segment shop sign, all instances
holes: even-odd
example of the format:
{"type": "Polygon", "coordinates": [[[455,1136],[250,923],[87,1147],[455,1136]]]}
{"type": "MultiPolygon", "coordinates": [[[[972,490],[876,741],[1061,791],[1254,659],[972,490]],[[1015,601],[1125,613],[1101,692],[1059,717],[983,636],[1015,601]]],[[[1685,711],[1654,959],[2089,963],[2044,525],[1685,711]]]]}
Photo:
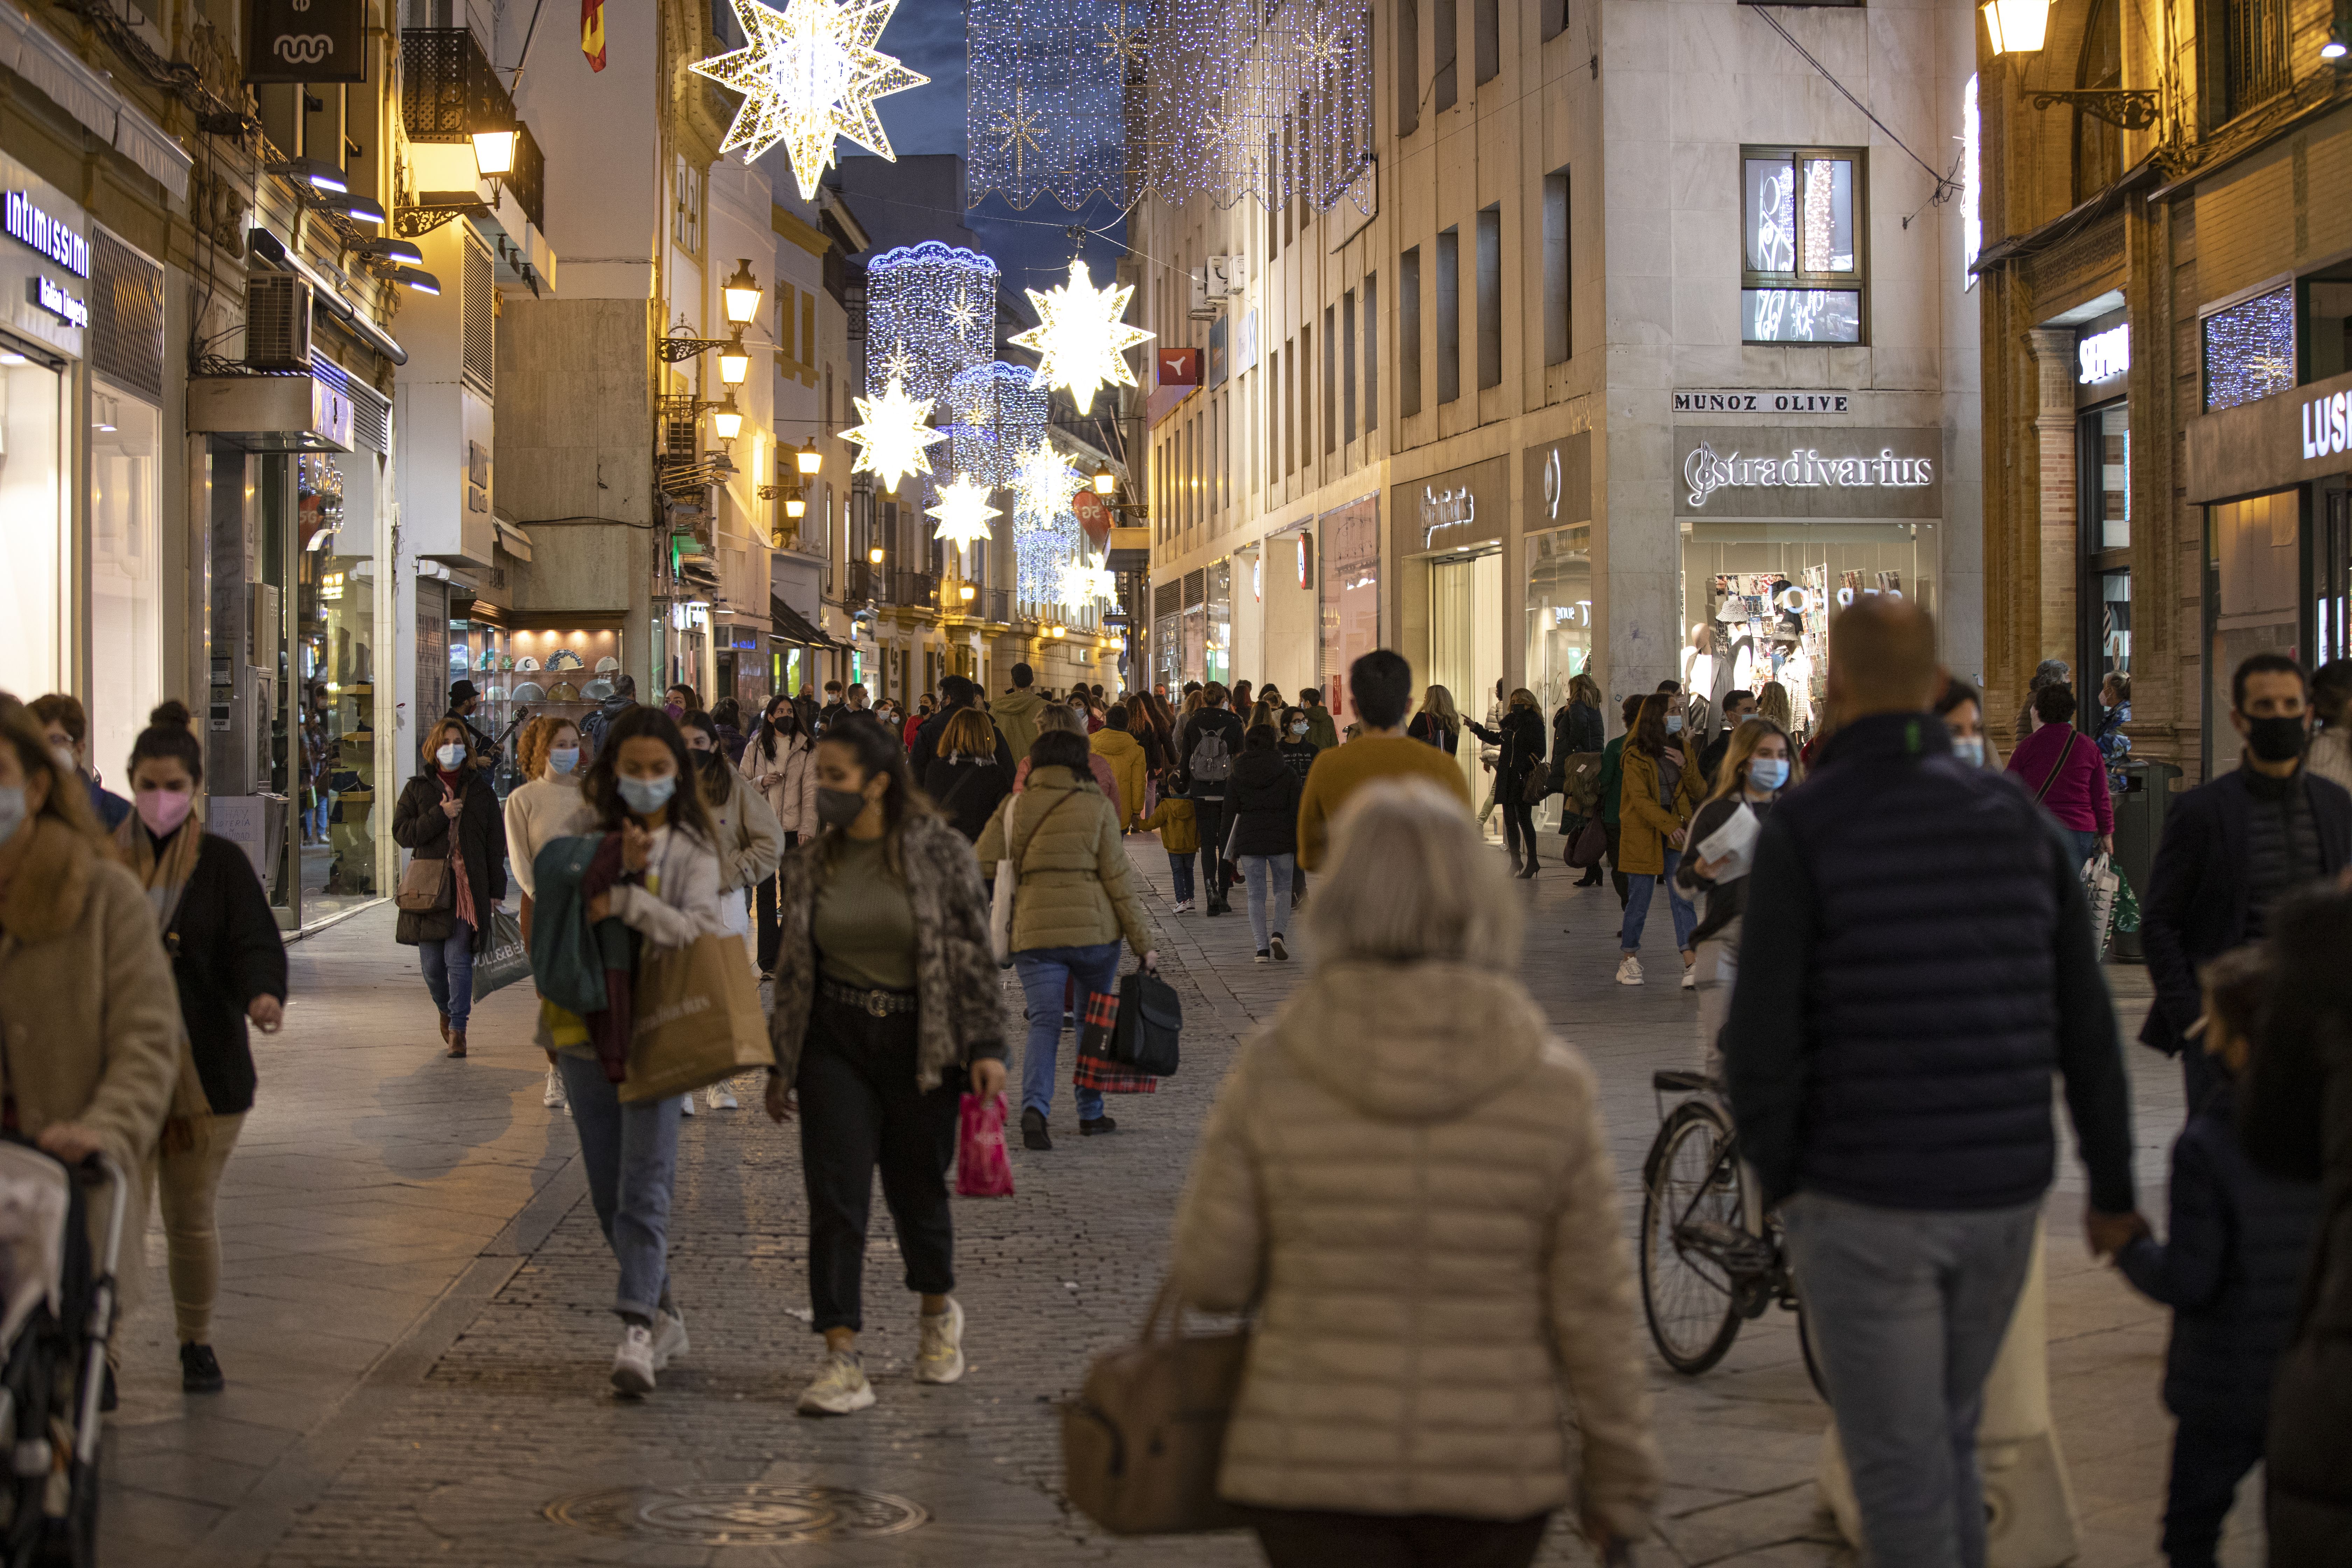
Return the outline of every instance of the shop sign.
{"type": "Polygon", "coordinates": [[[1529,533],[1591,521],[1591,432],[1585,429],[1562,440],[1526,450],[1526,491],[1531,511],[1525,526],[1529,533]]]}
{"type": "Polygon", "coordinates": [[[2113,380],[2125,374],[2129,365],[2129,323],[2121,323],[2110,329],[2084,336],[2078,342],[2078,381],[2080,384],[2091,385],[2113,380]]]}
{"type": "Polygon", "coordinates": [[[255,0],[249,9],[246,81],[257,83],[353,83],[366,80],[362,0],[255,0]]]}
{"type": "Polygon", "coordinates": [[[1791,414],[1845,414],[1857,411],[1857,402],[1852,394],[1790,390],[1727,391],[1676,391],[1673,393],[1673,411],[1677,414],[1708,413],[1791,414]]]}
{"type": "Polygon", "coordinates": [[[2183,426],[2188,500],[2195,504],[2209,504],[2273,491],[2327,476],[2352,473],[2352,374],[2345,374],[2195,417],[2183,426]]]}
{"type": "Polygon", "coordinates": [[[32,302],[67,325],[77,328],[87,328],[89,324],[89,311],[85,300],[68,293],[64,288],[45,275],[37,275],[27,283],[32,302]]]}
{"type": "Polygon", "coordinates": [[[1768,434],[1750,428],[1676,427],[1675,507],[1679,516],[1872,518],[1935,517],[1940,515],[1940,429],[1785,428],[1768,434]]]}
{"type": "Polygon", "coordinates": [[[1398,516],[1413,529],[1410,543],[1402,547],[1412,553],[1441,552],[1501,538],[1506,500],[1504,459],[1495,458],[1399,488],[1391,492],[1398,516]]]}
{"type": "Polygon", "coordinates": [[[1201,351],[1196,348],[1164,348],[1156,352],[1157,385],[1165,388],[1199,386],[1201,382],[1201,351]]]}
{"type": "Polygon", "coordinates": [[[2345,452],[2347,447],[2347,393],[2338,392],[2326,396],[2301,402],[2302,458],[2309,461],[2345,452]]]}
{"type": "Polygon", "coordinates": [[[78,277],[89,279],[90,265],[90,249],[89,238],[41,210],[26,192],[10,191],[0,201],[0,221],[9,235],[78,277]]]}
{"type": "Polygon", "coordinates": [[[311,434],[336,449],[349,451],[353,441],[353,419],[352,401],[347,392],[314,376],[312,380],[312,405],[311,434]]]}

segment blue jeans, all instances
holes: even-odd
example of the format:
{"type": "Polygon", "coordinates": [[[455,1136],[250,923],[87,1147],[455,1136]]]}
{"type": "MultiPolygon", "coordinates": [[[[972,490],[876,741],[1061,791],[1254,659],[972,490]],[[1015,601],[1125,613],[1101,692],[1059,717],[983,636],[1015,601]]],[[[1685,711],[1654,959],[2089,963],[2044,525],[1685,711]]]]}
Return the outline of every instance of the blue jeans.
{"type": "Polygon", "coordinates": [[[460,1033],[466,1031],[472,1000],[473,929],[469,923],[452,917],[450,935],[439,942],[424,942],[419,944],[420,962],[426,986],[438,1009],[447,1016],[451,1031],[460,1033]]]}
{"type": "Polygon", "coordinates": [[[1276,856],[1243,856],[1237,862],[1246,883],[1248,914],[1256,949],[1264,952],[1269,945],[1269,900],[1273,902],[1272,931],[1280,934],[1295,865],[1295,855],[1276,856]]]}
{"type": "Polygon", "coordinates": [[[2064,830],[2074,846],[2074,865],[2076,869],[2095,857],[2098,852],[2097,840],[2098,836],[2095,830],[2077,830],[2069,828],[2064,830]]]}
{"type": "Polygon", "coordinates": [[[1663,881],[1667,892],[1677,952],[1688,951],[1696,916],[1694,905],[1675,882],[1680,852],[1669,849],[1664,852],[1664,870],[1661,876],[1628,875],[1628,896],[1621,932],[1621,950],[1628,954],[1638,952],[1651,902],[1653,888],[1663,881]]]}
{"type": "MultiPolygon", "coordinates": [[[[1015,966],[1024,989],[1029,1027],[1022,1062],[1021,1091],[1023,1109],[1050,1114],[1055,1093],[1057,1048],[1063,1026],[1065,985],[1073,980],[1079,991],[1116,993],[1121,943],[1115,941],[1097,945],[1025,951],[1014,953],[1015,966]]],[[[1074,1089],[1076,1107],[1081,1120],[1092,1121],[1103,1115],[1103,1097],[1097,1089],[1074,1089]]],[[[1076,999],[1076,1011],[1083,1017],[1084,994],[1076,999]]]]}
{"type": "Polygon", "coordinates": [[[1178,901],[1190,901],[1194,898],[1193,854],[1190,852],[1181,855],[1172,852],[1169,854],[1174,899],[1178,901]]]}
{"type": "Polygon", "coordinates": [[[1791,1265],[1814,1338],[1862,1519],[1865,1563],[1875,1568],[1982,1568],[1987,1555],[1986,1520],[1976,1443],[1984,1384],[2007,1331],[2030,1264],[2041,1202],[1992,1210],[1944,1212],[1884,1209],[1802,1190],[1782,1206],[1791,1265]]]}
{"type": "Polygon", "coordinates": [[[556,1058],[581,1145],[593,1206],[621,1269],[614,1310],[623,1316],[651,1319],[657,1307],[667,1305],[667,1236],[675,1176],[680,1097],[623,1104],[598,1060],[563,1053],[556,1058]]]}

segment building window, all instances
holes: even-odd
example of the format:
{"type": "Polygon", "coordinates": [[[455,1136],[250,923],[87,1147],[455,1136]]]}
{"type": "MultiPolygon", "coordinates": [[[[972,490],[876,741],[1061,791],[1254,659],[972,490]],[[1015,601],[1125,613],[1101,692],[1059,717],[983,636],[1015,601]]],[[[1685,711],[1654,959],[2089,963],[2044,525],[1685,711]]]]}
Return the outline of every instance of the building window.
{"type": "Polygon", "coordinates": [[[675,162],[673,240],[680,248],[698,257],[702,253],[703,195],[701,174],[682,155],[675,162]]]}
{"type": "Polygon", "coordinates": [[[1498,204],[1481,210],[1476,218],[1475,328],[1479,388],[1498,387],[1502,379],[1500,302],[1500,212],[1498,204]]]}
{"type": "Polygon", "coordinates": [[[1396,63],[1396,129],[1400,138],[1417,131],[1420,96],[1419,0],[1401,0],[1397,12],[1395,48],[1396,63]]]}
{"type": "Polygon", "coordinates": [[[1368,274],[1363,286],[1364,357],[1364,384],[1363,389],[1364,429],[1368,434],[1377,427],[1379,403],[1379,301],[1376,274],[1368,274]]]}
{"type": "MultiPolygon", "coordinates": [[[[2074,112],[2074,200],[2079,204],[2119,179],[2123,170],[2121,129],[2077,109],[2074,112]]],[[[2077,67],[2077,87],[2097,90],[2111,90],[2122,88],[2121,0],[2095,0],[2077,67]]]]}
{"type": "Polygon", "coordinates": [[[1569,18],[1569,0],[1543,0],[1539,7],[1541,37],[1547,41],[1566,30],[1569,18]]]}
{"type": "Polygon", "coordinates": [[[1339,380],[1338,335],[1335,331],[1336,307],[1327,306],[1324,312],[1323,329],[1325,332],[1322,374],[1322,426],[1324,434],[1324,451],[1328,456],[1335,451],[1339,436],[1336,400],[1339,380]]]}
{"type": "Polygon", "coordinates": [[[1434,10],[1433,71],[1434,107],[1441,111],[1454,105],[1458,98],[1456,67],[1458,31],[1456,0],[1436,0],[1434,10]]]}
{"type": "Polygon", "coordinates": [[[1358,386],[1357,293],[1354,289],[1344,294],[1341,310],[1341,333],[1344,348],[1341,379],[1341,422],[1344,439],[1353,443],[1357,434],[1358,386]]]}
{"type": "Polygon", "coordinates": [[[1297,357],[1298,386],[1297,426],[1300,468],[1311,469],[1314,448],[1314,369],[1313,326],[1301,325],[1298,335],[1297,357]]]}
{"type": "Polygon", "coordinates": [[[1857,149],[1748,148],[1744,148],[1742,339],[1748,342],[1855,344],[1864,341],[1864,152],[1857,149]]]}
{"type": "Polygon", "coordinates": [[[2212,412],[2255,401],[2296,384],[2294,288],[2289,285],[2210,314],[2201,322],[2205,412],[2212,412]]]}
{"type": "Polygon", "coordinates": [[[1547,364],[1565,363],[1573,352],[1570,313],[1571,287],[1569,216],[1570,171],[1565,167],[1546,175],[1543,202],[1543,240],[1545,350],[1547,364]]]}
{"type": "Polygon", "coordinates": [[[1475,82],[1480,85],[1493,79],[1499,71],[1499,0],[1474,0],[1475,82]]]}
{"type": "Polygon", "coordinates": [[[2289,9],[2286,0],[2219,0],[2222,53],[2222,103],[2224,119],[2235,118],[2291,87],[2289,9]]]}
{"type": "Polygon", "coordinates": [[[1404,251],[1401,257],[1400,393],[1402,416],[1412,416],[1421,412],[1423,395],[1421,253],[1418,247],[1404,251]]]}
{"type": "Polygon", "coordinates": [[[1297,465],[1297,445],[1296,437],[1297,351],[1294,345],[1283,354],[1283,417],[1282,421],[1283,470],[1286,477],[1295,472],[1297,465]]]}
{"type": "Polygon", "coordinates": [[[1458,228],[1447,228],[1437,237],[1436,279],[1438,402],[1444,404],[1459,398],[1461,358],[1460,326],[1459,237],[1458,228]]]}

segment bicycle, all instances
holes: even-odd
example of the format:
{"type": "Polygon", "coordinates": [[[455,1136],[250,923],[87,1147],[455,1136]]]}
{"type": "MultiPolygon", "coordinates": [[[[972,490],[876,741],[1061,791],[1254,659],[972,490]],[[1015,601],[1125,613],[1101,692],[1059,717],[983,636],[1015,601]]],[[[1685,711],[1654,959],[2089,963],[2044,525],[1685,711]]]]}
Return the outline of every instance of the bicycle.
{"type": "Polygon", "coordinates": [[[1714,1367],[1728,1352],[1743,1321],[1758,1318],[1772,1304],[1797,1313],[1800,1345],[1815,1392],[1828,1397],[1777,1217],[1766,1215],[1738,1152],[1737,1137],[1715,1077],[1696,1071],[1659,1070],[1653,1077],[1662,1123],[1644,1161],[1640,1272],[1645,1318],[1661,1357],[1676,1372],[1695,1376],[1714,1367]],[[1664,1098],[1671,1093],[1689,1096],[1667,1110],[1664,1098]]]}

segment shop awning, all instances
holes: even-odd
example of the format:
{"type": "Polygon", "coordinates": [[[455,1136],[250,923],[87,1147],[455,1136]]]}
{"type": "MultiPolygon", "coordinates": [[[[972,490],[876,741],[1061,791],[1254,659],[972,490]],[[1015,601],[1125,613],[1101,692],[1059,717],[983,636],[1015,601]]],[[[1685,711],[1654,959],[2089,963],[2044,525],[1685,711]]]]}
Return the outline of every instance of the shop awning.
{"type": "Polygon", "coordinates": [[[839,648],[847,646],[829,637],[780,598],[771,596],[771,616],[773,635],[789,643],[821,648],[839,648]]]}

